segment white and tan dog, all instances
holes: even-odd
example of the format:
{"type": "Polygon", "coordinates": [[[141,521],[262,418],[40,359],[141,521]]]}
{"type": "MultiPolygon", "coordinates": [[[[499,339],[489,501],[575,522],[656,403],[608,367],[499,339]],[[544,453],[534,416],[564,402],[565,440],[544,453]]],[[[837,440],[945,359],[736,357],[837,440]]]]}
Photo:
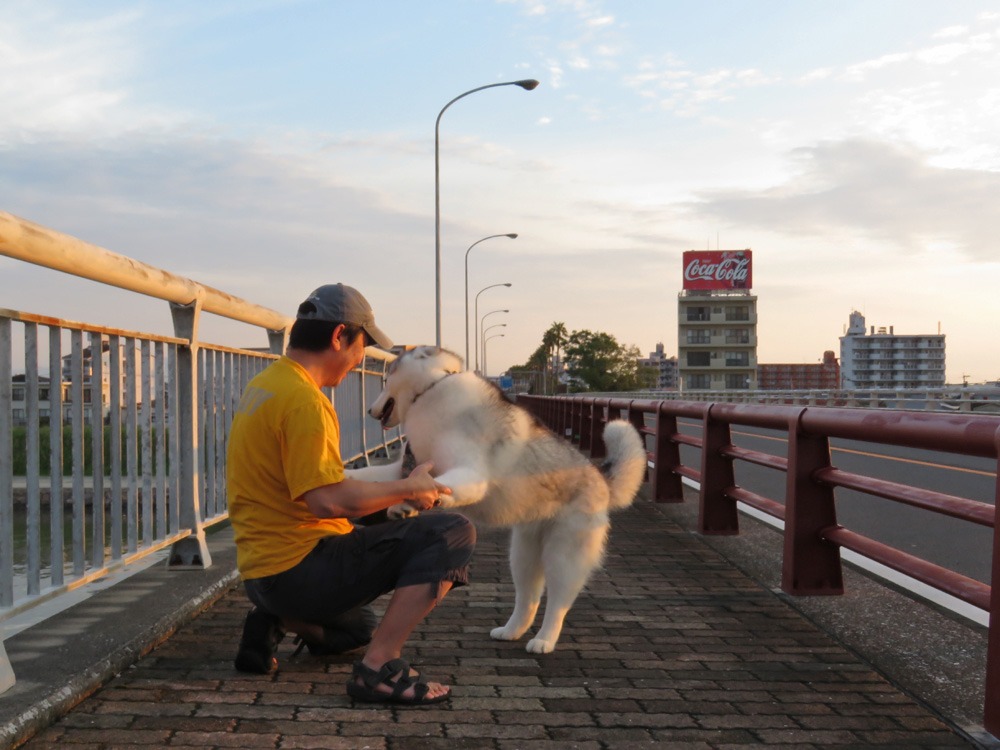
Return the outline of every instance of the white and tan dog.
{"type": "MultiPolygon", "coordinates": [[[[541,629],[526,645],[530,653],[549,653],[555,648],[567,613],[591,574],[602,560],[609,528],[609,512],[631,505],[645,475],[648,460],[642,438],[632,425],[619,419],[609,423],[602,434],[608,453],[603,475],[581,452],[546,428],[524,409],[509,402],[496,386],[472,372],[463,371],[462,361],[455,353],[434,347],[420,347],[404,353],[390,365],[383,390],[368,412],[388,429],[402,424],[417,463],[432,461],[437,480],[452,489],[452,496],[442,496],[442,508],[459,509],[476,522],[512,527],[510,562],[515,591],[515,606],[508,623],[491,631],[493,639],[516,640],[532,626],[544,589],[548,597],[541,629]]],[[[398,516],[413,512],[399,506],[389,512],[398,516]]]]}

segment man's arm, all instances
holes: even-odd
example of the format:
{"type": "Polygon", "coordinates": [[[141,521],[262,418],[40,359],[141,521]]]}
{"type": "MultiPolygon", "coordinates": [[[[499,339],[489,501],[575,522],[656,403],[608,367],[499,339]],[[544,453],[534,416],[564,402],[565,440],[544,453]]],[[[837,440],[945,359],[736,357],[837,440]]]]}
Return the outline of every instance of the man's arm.
{"type": "Polygon", "coordinates": [[[338,483],[325,485],[306,492],[303,498],[310,511],[318,517],[335,517],[352,518],[367,515],[405,501],[417,510],[427,510],[439,504],[441,495],[451,494],[451,490],[435,481],[430,475],[431,463],[425,463],[417,467],[407,478],[382,482],[370,482],[347,478],[338,483]]]}

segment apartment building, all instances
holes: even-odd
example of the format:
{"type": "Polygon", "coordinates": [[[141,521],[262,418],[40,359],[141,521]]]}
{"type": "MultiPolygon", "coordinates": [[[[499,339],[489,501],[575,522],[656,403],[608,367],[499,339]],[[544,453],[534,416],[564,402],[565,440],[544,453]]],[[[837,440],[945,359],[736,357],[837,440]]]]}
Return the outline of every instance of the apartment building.
{"type": "MultiPolygon", "coordinates": [[[[53,404],[60,404],[62,421],[71,422],[73,405],[70,385],[67,381],[53,385],[48,377],[38,376],[36,398],[38,406],[39,420],[45,422],[49,420],[53,404]]],[[[18,374],[11,377],[12,419],[14,426],[24,426],[27,422],[27,404],[29,396],[26,375],[18,374]]],[[[85,383],[82,389],[83,411],[85,421],[90,421],[93,401],[93,393],[90,383],[85,383]]],[[[107,413],[107,403],[102,404],[102,412],[107,413]]]]}
{"type": "Polygon", "coordinates": [[[945,385],[945,336],[939,332],[934,334],[901,335],[894,333],[894,326],[867,329],[864,314],[853,310],[849,317],[849,324],[845,335],[840,337],[841,371],[841,386],[846,389],[891,389],[940,387],[945,385]]]}
{"type": "Polygon", "coordinates": [[[683,287],[678,296],[678,371],[680,391],[753,389],[757,387],[757,297],[752,294],[752,252],[747,250],[688,251],[683,254],[683,287]]]}
{"type": "Polygon", "coordinates": [[[654,388],[662,390],[675,390],[678,386],[678,362],[677,357],[667,357],[664,350],[664,344],[660,341],[656,346],[655,351],[650,353],[649,357],[638,359],[639,368],[655,370],[656,376],[654,388]]]}
{"type": "MultiPolygon", "coordinates": [[[[94,409],[99,408],[103,419],[107,419],[112,408],[111,365],[112,353],[109,342],[103,341],[101,350],[100,383],[96,382],[94,375],[97,370],[94,353],[89,346],[82,350],[80,360],[83,415],[85,421],[89,422],[94,409]]],[[[60,404],[62,422],[71,422],[73,413],[73,397],[71,385],[73,378],[73,355],[64,355],[61,361],[60,382],[53,384],[50,377],[39,375],[36,395],[40,420],[48,421],[54,403],[60,404]]],[[[118,408],[123,409],[131,402],[127,400],[128,381],[126,360],[130,355],[137,381],[141,373],[142,356],[139,347],[126,348],[123,344],[118,346],[118,362],[121,380],[118,398],[118,408]]],[[[11,377],[12,419],[17,427],[27,422],[27,404],[29,396],[26,375],[17,373],[11,377]]],[[[143,402],[142,389],[137,387],[133,401],[137,405],[143,402]]]]}
{"type": "Polygon", "coordinates": [[[840,386],[840,365],[834,352],[829,350],[824,352],[822,360],[816,363],[762,363],[758,365],[758,388],[762,390],[837,390],[840,386]]]}

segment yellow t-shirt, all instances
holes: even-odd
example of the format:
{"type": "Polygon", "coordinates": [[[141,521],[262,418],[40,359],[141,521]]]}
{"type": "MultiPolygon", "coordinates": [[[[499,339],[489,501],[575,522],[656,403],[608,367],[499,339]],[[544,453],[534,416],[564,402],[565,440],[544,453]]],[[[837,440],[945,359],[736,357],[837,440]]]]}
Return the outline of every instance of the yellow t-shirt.
{"type": "Polygon", "coordinates": [[[318,518],[310,512],[303,499],[304,493],[317,487],[342,481],[345,475],[339,447],[339,423],[332,405],[302,367],[288,357],[281,357],[250,381],[238,405],[230,431],[227,454],[227,495],[230,518],[235,534],[238,568],[243,578],[259,578],[288,570],[302,560],[322,537],[350,532],[354,528],[348,519],[341,518],[318,518]]]}

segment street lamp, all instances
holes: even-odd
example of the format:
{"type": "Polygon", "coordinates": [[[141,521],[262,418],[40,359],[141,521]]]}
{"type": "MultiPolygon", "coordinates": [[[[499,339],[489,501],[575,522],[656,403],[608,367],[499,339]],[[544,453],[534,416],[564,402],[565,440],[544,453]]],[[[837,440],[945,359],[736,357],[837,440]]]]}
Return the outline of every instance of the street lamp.
{"type": "Polygon", "coordinates": [[[493,338],[504,337],[504,334],[496,334],[485,339],[483,343],[483,358],[484,368],[483,377],[487,377],[486,368],[486,343],[493,338]]]}
{"type": "Polygon", "coordinates": [[[495,313],[508,313],[509,309],[497,309],[484,314],[482,318],[478,320],[477,324],[478,330],[478,334],[476,352],[476,371],[479,372],[479,363],[478,359],[481,349],[481,345],[483,334],[483,324],[486,318],[495,313]]]}
{"type": "Polygon", "coordinates": [[[441,264],[440,241],[440,188],[439,165],[439,127],[442,116],[447,109],[458,100],[476,92],[495,87],[515,85],[527,91],[535,89],[539,84],[538,80],[530,79],[490,84],[471,89],[450,100],[440,111],[435,122],[435,276],[436,346],[441,347],[441,264]]]}
{"type": "Polygon", "coordinates": [[[465,363],[467,369],[469,364],[469,341],[468,288],[468,259],[469,253],[473,247],[486,240],[504,236],[513,239],[518,237],[518,233],[509,233],[507,234],[496,234],[485,237],[472,244],[467,250],[465,254],[465,363]]]}
{"type": "MultiPolygon", "coordinates": [[[[479,326],[478,305],[478,300],[480,295],[487,290],[492,288],[501,286],[510,287],[512,284],[509,282],[505,283],[500,283],[487,286],[480,290],[475,297],[475,312],[474,325],[479,326]]],[[[479,363],[478,354],[479,350],[478,339],[477,340],[475,359],[475,370],[478,371],[479,367],[479,363]]]]}
{"type": "MultiPolygon", "coordinates": [[[[506,327],[507,323],[499,323],[486,328],[485,331],[482,331],[480,337],[480,341],[484,342],[486,333],[495,328],[506,327]]],[[[482,347],[483,355],[483,369],[485,373],[486,368],[485,347],[484,343],[482,347]]],[[[484,319],[486,317],[484,314],[484,319]]]]}

